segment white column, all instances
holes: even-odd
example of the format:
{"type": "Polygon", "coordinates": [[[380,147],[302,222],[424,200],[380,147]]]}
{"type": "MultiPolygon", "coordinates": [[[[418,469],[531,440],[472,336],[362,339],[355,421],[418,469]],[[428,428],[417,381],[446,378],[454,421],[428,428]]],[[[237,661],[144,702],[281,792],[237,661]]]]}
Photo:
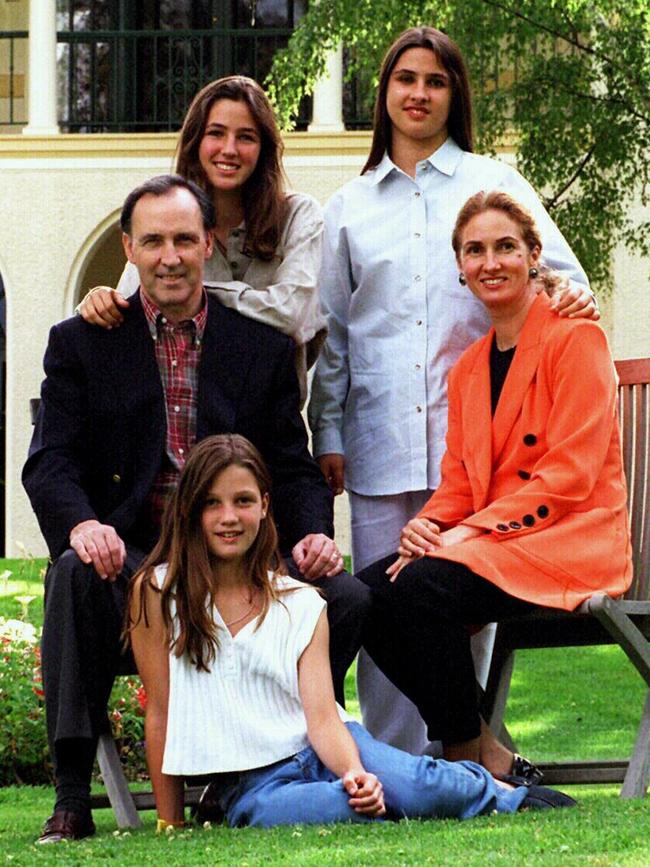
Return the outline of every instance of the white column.
{"type": "Polygon", "coordinates": [[[342,106],[343,61],[342,46],[339,44],[338,48],[328,54],[324,76],[316,83],[313,94],[313,110],[312,121],[308,128],[308,132],[339,132],[345,129],[343,121],[342,106]]]}
{"type": "Polygon", "coordinates": [[[29,26],[28,101],[29,124],[23,128],[23,133],[44,135],[59,133],[57,121],[56,16],[56,0],[30,0],[29,26]]]}

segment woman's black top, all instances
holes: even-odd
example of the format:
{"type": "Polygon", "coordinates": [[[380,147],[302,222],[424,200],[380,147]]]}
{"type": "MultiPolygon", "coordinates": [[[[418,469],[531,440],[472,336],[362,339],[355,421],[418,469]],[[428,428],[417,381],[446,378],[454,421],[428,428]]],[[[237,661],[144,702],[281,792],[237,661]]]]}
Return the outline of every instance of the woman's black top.
{"type": "Polygon", "coordinates": [[[509,369],[517,346],[502,351],[498,349],[495,336],[492,343],[490,351],[490,371],[491,393],[491,408],[492,416],[494,416],[500,395],[509,369]]]}

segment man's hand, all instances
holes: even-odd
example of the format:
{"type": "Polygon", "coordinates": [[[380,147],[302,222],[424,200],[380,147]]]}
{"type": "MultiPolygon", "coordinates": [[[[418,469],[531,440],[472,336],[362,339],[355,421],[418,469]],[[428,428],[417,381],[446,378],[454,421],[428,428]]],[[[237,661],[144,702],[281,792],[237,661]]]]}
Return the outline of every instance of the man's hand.
{"type": "Polygon", "coordinates": [[[330,488],[335,496],[343,493],[344,487],[344,470],[345,460],[343,454],[331,453],[327,453],[319,456],[317,461],[324,476],[330,488]]]}
{"type": "Polygon", "coordinates": [[[342,778],[343,785],[346,791],[350,796],[349,805],[357,812],[373,817],[385,815],[386,811],[382,784],[375,775],[365,771],[348,771],[342,778]]]}
{"type": "Polygon", "coordinates": [[[303,577],[308,580],[317,580],[323,577],[331,577],[343,571],[343,558],[333,540],[323,534],[308,534],[292,548],[292,557],[303,577]]]}
{"type": "Polygon", "coordinates": [[[121,309],[129,308],[129,303],[117,290],[104,286],[93,287],[79,305],[78,310],[83,319],[91,324],[98,325],[107,329],[119,326],[123,321],[123,315],[121,309]]]}
{"type": "Polygon", "coordinates": [[[84,564],[92,564],[100,577],[114,582],[122,570],[126,557],[126,551],[125,544],[112,526],[102,524],[94,518],[77,524],[70,532],[70,545],[84,564]]]}

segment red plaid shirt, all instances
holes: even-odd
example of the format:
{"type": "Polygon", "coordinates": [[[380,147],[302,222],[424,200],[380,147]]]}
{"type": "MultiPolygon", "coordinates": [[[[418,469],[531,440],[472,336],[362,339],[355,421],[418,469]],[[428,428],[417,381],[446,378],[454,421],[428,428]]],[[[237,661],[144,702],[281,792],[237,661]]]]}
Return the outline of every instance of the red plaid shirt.
{"type": "Polygon", "coordinates": [[[198,372],[202,340],[207,317],[207,306],[205,300],[199,313],[192,319],[175,324],[170,323],[141,290],[140,295],[145,315],[155,347],[155,352],[163,388],[167,421],[166,452],[149,497],[152,523],[159,528],[166,501],[175,488],[189,451],[196,440],[196,427],[198,372]]]}

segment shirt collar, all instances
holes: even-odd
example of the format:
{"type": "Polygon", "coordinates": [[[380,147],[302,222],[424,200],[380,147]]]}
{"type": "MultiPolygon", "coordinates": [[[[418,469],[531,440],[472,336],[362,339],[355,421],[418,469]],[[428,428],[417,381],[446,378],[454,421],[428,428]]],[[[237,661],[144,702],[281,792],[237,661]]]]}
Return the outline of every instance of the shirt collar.
{"type": "Polygon", "coordinates": [[[372,185],[377,185],[390,173],[397,170],[397,167],[389,156],[386,151],[382,159],[372,171],[374,171],[370,179],[372,185]]]}
{"type": "MultiPolygon", "coordinates": [[[[152,339],[157,340],[161,329],[167,322],[161,311],[148,297],[140,288],[140,296],[145,316],[152,339]]],[[[205,329],[207,318],[207,296],[204,288],[201,309],[193,318],[179,322],[173,327],[181,327],[189,325],[194,331],[194,342],[196,346],[200,345],[205,329]]]]}
{"type": "MultiPolygon", "coordinates": [[[[446,175],[452,176],[462,159],[463,151],[449,136],[442,145],[426,159],[435,169],[446,175]]],[[[374,169],[371,181],[372,185],[377,185],[393,171],[400,171],[386,151],[382,159],[374,169]]]]}
{"type": "Polygon", "coordinates": [[[432,166],[442,173],[452,177],[461,161],[463,154],[462,150],[451,137],[448,137],[444,143],[433,153],[426,159],[432,166]]]}

